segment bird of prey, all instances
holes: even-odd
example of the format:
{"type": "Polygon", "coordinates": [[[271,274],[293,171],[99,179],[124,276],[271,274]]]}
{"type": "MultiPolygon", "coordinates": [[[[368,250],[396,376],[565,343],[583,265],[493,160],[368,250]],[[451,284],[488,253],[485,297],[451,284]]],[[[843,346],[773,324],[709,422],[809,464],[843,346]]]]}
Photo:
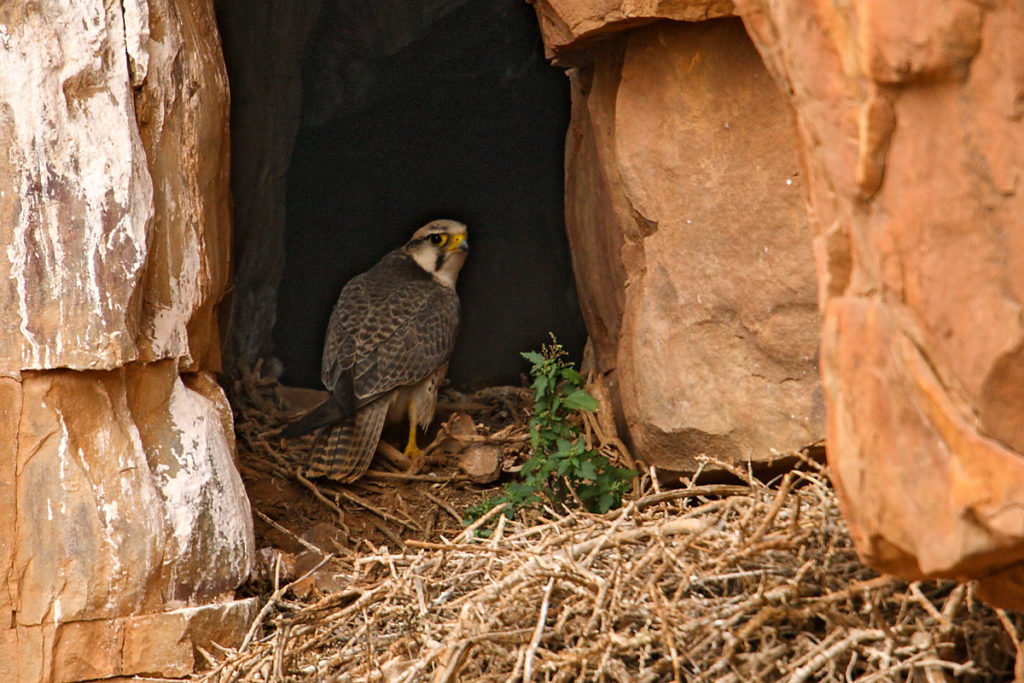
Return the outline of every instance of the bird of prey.
{"type": "Polygon", "coordinates": [[[386,254],[376,265],[349,281],[343,288],[331,315],[324,343],[321,378],[331,397],[281,432],[287,439],[319,429],[305,470],[307,474],[354,482],[367,470],[375,452],[385,420],[396,422],[407,416],[410,430],[405,455],[413,459],[421,453],[416,442],[416,428],[428,428],[435,411],[438,385],[444,377],[460,324],[460,304],[454,286],[468,252],[466,225],[452,220],[435,220],[418,229],[405,245],[386,254]]]}

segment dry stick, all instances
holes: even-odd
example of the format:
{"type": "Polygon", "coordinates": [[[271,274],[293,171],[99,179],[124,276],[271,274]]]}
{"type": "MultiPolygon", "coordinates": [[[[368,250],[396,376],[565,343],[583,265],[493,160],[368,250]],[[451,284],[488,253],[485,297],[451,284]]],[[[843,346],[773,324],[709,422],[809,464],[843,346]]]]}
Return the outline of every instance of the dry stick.
{"type": "Polygon", "coordinates": [[[506,679],[505,683],[513,683],[518,680],[522,671],[524,663],[526,649],[523,647],[518,647],[516,661],[511,675],[506,679]]]}
{"type": "Polygon", "coordinates": [[[716,485],[703,485],[665,491],[659,494],[650,494],[634,501],[637,513],[653,505],[671,501],[676,499],[703,496],[724,496],[741,495],[751,491],[750,486],[742,485],[720,484],[716,485]]]}
{"type": "Polygon", "coordinates": [[[281,525],[259,510],[254,508],[253,511],[258,517],[279,531],[289,536],[305,548],[322,556],[327,555],[321,549],[303,539],[291,531],[281,525]]]}
{"type": "Polygon", "coordinates": [[[959,584],[948,596],[942,610],[942,615],[945,622],[951,629],[954,625],[954,620],[955,616],[963,602],[965,596],[967,592],[967,584],[959,584]]]}
{"type": "Polygon", "coordinates": [[[432,494],[428,491],[422,491],[423,495],[447,512],[460,526],[463,522],[463,519],[451,505],[442,499],[432,494]]]}
{"type": "Polygon", "coordinates": [[[920,581],[916,581],[910,584],[909,589],[911,596],[929,615],[936,623],[944,628],[948,628],[952,626],[923,593],[920,588],[920,581]]]}
{"type": "Polygon", "coordinates": [[[491,435],[477,434],[454,434],[449,432],[445,439],[451,439],[463,443],[482,443],[497,444],[520,443],[528,441],[530,438],[528,433],[520,434],[505,434],[515,425],[511,425],[491,435]]]}
{"type": "Polygon", "coordinates": [[[381,509],[365,499],[343,488],[332,488],[332,491],[349,501],[359,505],[378,516],[386,521],[390,521],[401,525],[404,527],[414,531],[418,530],[417,526],[412,522],[404,520],[381,509]]]}
{"type": "Polygon", "coordinates": [[[996,608],[996,613],[1005,630],[1011,638],[1016,650],[1014,669],[1014,679],[1017,681],[1024,681],[1024,643],[1022,643],[1015,626],[1004,609],[1000,608],[996,608]]]}
{"type": "Polygon", "coordinates": [[[460,535],[465,542],[469,542],[473,537],[474,532],[504,510],[508,505],[508,503],[503,503],[494,507],[485,514],[468,526],[460,535]]]}
{"type": "Polygon", "coordinates": [[[440,483],[447,483],[458,478],[456,477],[444,477],[433,474],[418,474],[399,472],[389,472],[378,470],[368,470],[363,474],[363,478],[368,479],[378,479],[400,481],[418,481],[440,483]]]}
{"type": "Polygon", "coordinates": [[[551,595],[555,581],[554,577],[551,577],[546,586],[536,626],[525,656],[523,674],[523,683],[531,683],[533,674],[533,663],[537,649],[542,638],[550,602],[551,595]]]}
{"type": "Polygon", "coordinates": [[[441,543],[426,541],[422,541],[415,539],[406,539],[402,542],[407,546],[420,549],[446,551],[444,552],[456,551],[474,554],[488,554],[513,555],[513,552],[505,548],[497,548],[492,545],[461,543],[441,543]]]}
{"type": "Polygon", "coordinates": [[[844,601],[860,593],[869,593],[873,590],[895,584],[899,583],[900,579],[888,575],[884,575],[865,581],[861,581],[823,596],[813,597],[806,598],[811,601],[819,603],[824,602],[830,603],[835,602],[844,601]]]}
{"type": "MultiPolygon", "coordinates": [[[[244,652],[248,647],[254,637],[255,633],[277,601],[282,595],[294,586],[312,575],[326,564],[334,555],[329,553],[315,566],[300,577],[281,588],[277,588],[269,598],[251,625],[250,628],[238,649],[239,653],[244,652]]],[[[275,572],[275,584],[278,582],[280,561],[278,557],[277,569],[275,572]]]]}
{"type": "Polygon", "coordinates": [[[386,536],[399,548],[403,545],[403,540],[385,523],[372,517],[368,518],[368,520],[376,529],[386,536]]]}
{"type": "Polygon", "coordinates": [[[819,669],[842,653],[865,641],[885,639],[885,632],[880,629],[853,629],[848,636],[815,655],[804,665],[793,672],[788,680],[788,683],[803,683],[811,678],[819,669]]]}
{"type": "Polygon", "coordinates": [[[745,547],[749,547],[764,535],[764,534],[774,521],[786,498],[791,488],[793,479],[791,473],[787,473],[783,479],[776,495],[767,513],[761,523],[755,530],[753,534],[746,540],[745,547]]]}
{"type": "Polygon", "coordinates": [[[340,523],[344,524],[344,519],[345,515],[341,508],[334,502],[325,497],[316,485],[309,480],[300,472],[296,472],[295,475],[297,479],[313,493],[315,497],[335,512],[338,516],[340,523]]]}
{"type": "Polygon", "coordinates": [[[604,547],[608,540],[613,534],[617,533],[620,526],[627,518],[633,510],[635,506],[635,502],[630,502],[614,521],[605,534],[600,537],[600,541],[588,554],[580,563],[585,567],[589,567],[600,550],[604,547]]]}
{"type": "MultiPolygon", "coordinates": [[[[609,538],[607,545],[618,545],[636,542],[646,537],[667,536],[696,532],[703,527],[702,521],[690,519],[675,519],[656,527],[643,527],[620,532],[609,538]]],[[[487,602],[502,593],[525,577],[545,568],[540,557],[535,556],[510,575],[486,588],[480,588],[464,595],[451,602],[448,606],[453,607],[469,600],[480,600],[487,602]]],[[[575,560],[606,540],[602,537],[578,543],[563,551],[567,556],[575,560]]],[[[555,565],[562,566],[565,561],[553,554],[548,557],[555,565]]]]}
{"type": "Polygon", "coordinates": [[[662,627],[662,633],[666,648],[669,650],[673,674],[673,680],[677,683],[682,683],[678,653],[672,638],[672,632],[670,627],[670,623],[666,615],[665,610],[664,599],[653,581],[648,584],[648,591],[662,627]]]}
{"type": "Polygon", "coordinates": [[[414,463],[401,451],[385,441],[378,441],[377,452],[392,464],[404,472],[408,472],[412,468],[414,463]]]}

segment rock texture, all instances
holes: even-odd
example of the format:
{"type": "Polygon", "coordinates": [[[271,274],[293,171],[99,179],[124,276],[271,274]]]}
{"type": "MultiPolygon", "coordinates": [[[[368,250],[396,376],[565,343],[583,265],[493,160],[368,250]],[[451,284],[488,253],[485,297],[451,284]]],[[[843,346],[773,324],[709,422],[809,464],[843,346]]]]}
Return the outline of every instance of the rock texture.
{"type": "Polygon", "coordinates": [[[231,136],[232,140],[231,183],[235,205],[234,274],[235,290],[230,301],[230,331],[225,347],[227,370],[236,371],[238,366],[250,366],[271,352],[278,289],[285,263],[284,247],[286,176],[301,118],[302,92],[301,63],[307,49],[307,40],[321,8],[321,0],[297,0],[285,4],[270,0],[216,0],[217,19],[223,32],[224,56],[232,72],[231,136]]]}
{"type": "Polygon", "coordinates": [[[564,52],[571,54],[593,39],[603,38],[615,32],[660,20],[689,21],[693,22],[733,15],[733,0],[641,0],[637,1],[603,0],[534,0],[534,4],[543,33],[548,57],[557,57],[564,52]]]}
{"type": "MultiPolygon", "coordinates": [[[[862,558],[881,569],[910,577],[980,578],[980,588],[994,603],[1024,608],[1024,285],[1021,183],[1024,85],[1019,46],[1024,44],[1024,14],[1019,4],[1006,2],[888,3],[866,0],[838,4],[797,0],[736,0],[734,8],[796,115],[795,141],[808,208],[822,313],[821,368],[827,406],[828,455],[840,499],[862,558]]],[[[651,355],[672,338],[669,326],[640,325],[658,297],[682,292],[665,263],[692,262],[691,250],[647,249],[666,227],[642,204],[621,198],[632,177],[622,159],[650,162],[623,141],[625,96],[633,60],[651,31],[686,32],[694,29],[634,26],[707,8],[707,2],[656,3],[536,0],[550,55],[577,66],[574,122],[568,145],[567,206],[581,293],[600,369],[618,369],[631,434],[639,427],[630,394],[671,403],[675,395],[652,382],[638,392],[627,363],[631,343],[651,355]],[[635,297],[660,277],[662,284],[647,297],[635,297]],[[598,44],[588,38],[632,29],[598,44]],[[624,298],[605,292],[623,285],[624,298]]],[[[710,52],[695,31],[685,40],[660,39],[650,49],[664,53],[648,63],[652,80],[664,68],[677,79],[670,87],[678,101],[702,101],[706,93],[689,75],[706,67],[710,52]]],[[[737,232],[721,243],[708,231],[704,241],[721,260],[746,251],[756,239],[737,232]]],[[[668,150],[710,144],[707,130],[699,143],[667,124],[661,130],[668,150]]],[[[750,261],[708,280],[708,270],[692,270],[710,287],[744,280],[750,261]]],[[[776,329],[802,341],[806,322],[783,315],[776,329]]],[[[705,384],[723,370],[711,364],[685,370],[705,384]]],[[[705,173],[718,177],[729,173],[729,161],[708,157],[705,173]]],[[[688,354],[689,337],[679,336],[663,357],[688,354]]],[[[664,108],[634,108],[633,113],[654,120],[670,118],[664,108]]],[[[724,359],[732,354],[735,342],[724,336],[715,341],[724,359]]],[[[666,204],[685,216],[702,201],[666,204]]],[[[682,196],[691,176],[672,176],[682,196]]],[[[707,182],[708,196],[734,198],[707,182]]],[[[693,403],[676,403],[672,413],[692,411],[693,403]]],[[[685,319],[687,306],[676,306],[673,320],[685,319]]],[[[729,395],[724,393],[720,413],[730,415],[729,395]]],[[[635,371],[658,369],[660,364],[635,364],[635,371]]],[[[744,326],[754,335],[774,326],[744,326]]]]}
{"type": "Polygon", "coordinates": [[[762,462],[818,441],[823,435],[823,407],[817,368],[818,316],[812,251],[807,230],[800,168],[794,148],[792,115],[738,19],[699,23],[664,22],[630,31],[622,37],[589,48],[572,75],[574,116],[567,145],[566,216],[581,302],[593,342],[598,368],[618,379],[618,399],[633,446],[648,463],[672,470],[693,470],[700,453],[744,463],[748,458],[762,462]]]}
{"type": "Polygon", "coordinates": [[[67,681],[146,673],[181,676],[193,670],[195,645],[237,642],[254,607],[251,601],[231,601],[231,592],[247,575],[253,560],[252,523],[246,494],[234,465],[231,414],[224,395],[210,374],[220,365],[216,310],[228,277],[229,199],[227,188],[227,84],[210,3],[204,0],[60,3],[44,1],[0,9],[0,137],[7,152],[0,160],[0,313],[0,560],[0,681],[67,681]]]}
{"type": "Polygon", "coordinates": [[[806,165],[824,323],[822,365],[828,404],[828,452],[838,493],[863,558],[879,568],[907,576],[980,577],[990,599],[1006,606],[1024,606],[1024,406],[1024,234],[1020,168],[1024,168],[1024,72],[1020,46],[1024,44],[1024,13],[1018,3],[953,1],[942,5],[913,1],[898,6],[865,0],[838,7],[820,3],[741,1],[736,4],[768,65],[797,109],[800,148],[806,165]]]}

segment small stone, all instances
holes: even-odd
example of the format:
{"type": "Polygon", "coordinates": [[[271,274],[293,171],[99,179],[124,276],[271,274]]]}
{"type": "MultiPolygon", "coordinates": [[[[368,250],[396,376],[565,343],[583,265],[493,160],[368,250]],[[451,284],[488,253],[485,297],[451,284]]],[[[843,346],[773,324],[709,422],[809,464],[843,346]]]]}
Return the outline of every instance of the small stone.
{"type": "Polygon", "coordinates": [[[459,467],[474,483],[483,484],[491,483],[497,480],[501,472],[500,459],[502,448],[496,444],[474,443],[467,447],[459,456],[459,467]]]}

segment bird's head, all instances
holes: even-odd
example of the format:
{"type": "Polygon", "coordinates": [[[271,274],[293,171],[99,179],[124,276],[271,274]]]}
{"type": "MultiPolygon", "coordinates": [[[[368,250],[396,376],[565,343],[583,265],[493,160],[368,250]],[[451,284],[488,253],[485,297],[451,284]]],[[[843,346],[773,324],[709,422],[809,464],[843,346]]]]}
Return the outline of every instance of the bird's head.
{"type": "Polygon", "coordinates": [[[454,287],[459,272],[468,254],[467,230],[465,225],[454,220],[440,219],[433,221],[418,229],[404,247],[404,251],[408,254],[425,270],[446,286],[454,287]]]}

